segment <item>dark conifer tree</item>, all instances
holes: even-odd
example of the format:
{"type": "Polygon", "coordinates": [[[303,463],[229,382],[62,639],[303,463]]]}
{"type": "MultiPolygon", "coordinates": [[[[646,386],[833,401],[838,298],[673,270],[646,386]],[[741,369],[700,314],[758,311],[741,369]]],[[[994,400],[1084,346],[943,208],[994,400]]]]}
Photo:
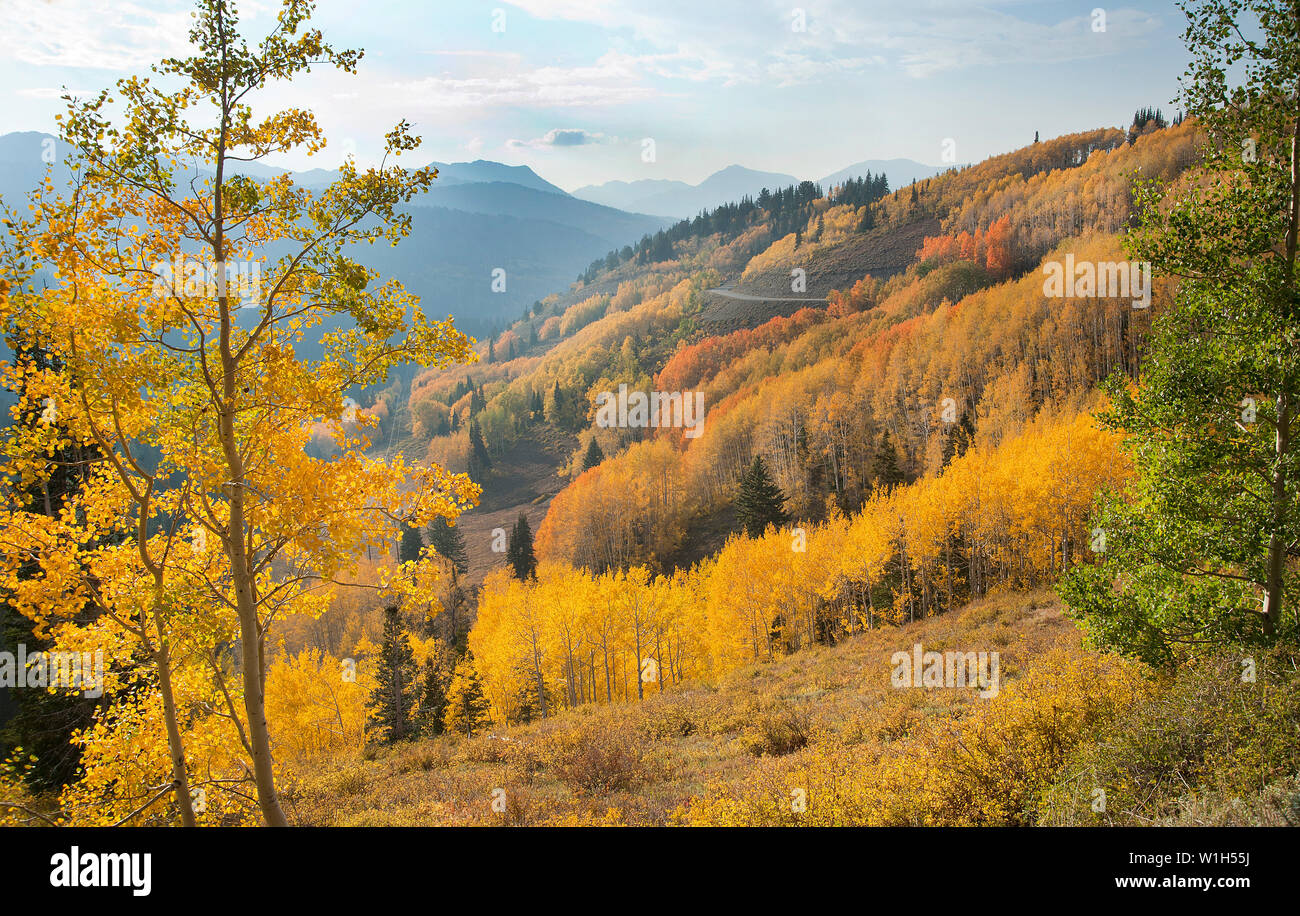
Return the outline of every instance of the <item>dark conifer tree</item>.
{"type": "Polygon", "coordinates": [[[898,456],[888,430],[884,430],[874,462],[873,474],[876,488],[891,489],[903,483],[905,479],[899,463],[898,456]]]}
{"type": "Polygon", "coordinates": [[[533,538],[526,515],[521,512],[508,537],[506,558],[513,569],[515,577],[524,581],[534,576],[537,564],[533,547],[533,538]]]}
{"type": "Polygon", "coordinates": [[[461,574],[467,571],[467,553],[463,535],[458,527],[450,523],[446,518],[438,517],[426,529],[429,544],[443,557],[451,563],[454,571],[461,574]]]}
{"type": "Polygon", "coordinates": [[[975,431],[969,410],[962,414],[961,419],[949,433],[944,444],[941,466],[945,467],[955,458],[962,457],[973,441],[975,431]]]}
{"type": "Polygon", "coordinates": [[[480,481],[493,466],[485,444],[477,420],[471,420],[468,433],[470,449],[469,464],[469,475],[476,481],[480,481]]]}
{"type": "Polygon", "coordinates": [[[382,644],[378,660],[377,683],[367,705],[369,713],[367,727],[381,742],[390,743],[410,737],[414,730],[414,713],[417,685],[417,666],[399,610],[396,606],[388,606],[385,610],[382,644]]]}
{"type": "Polygon", "coordinates": [[[424,545],[420,530],[417,526],[404,522],[402,526],[399,548],[399,561],[404,562],[414,562],[418,560],[424,545]]]}
{"type": "Polygon", "coordinates": [[[444,734],[446,710],[448,703],[447,691],[448,683],[447,673],[440,666],[437,659],[431,658],[423,665],[419,702],[414,724],[416,733],[419,737],[430,737],[444,734]]]}
{"type": "Polygon", "coordinates": [[[789,517],[785,510],[785,497],[780,489],[771,478],[761,457],[757,455],[742,478],[736,502],[737,517],[750,537],[760,537],[769,524],[780,526],[788,521],[789,517]]]}

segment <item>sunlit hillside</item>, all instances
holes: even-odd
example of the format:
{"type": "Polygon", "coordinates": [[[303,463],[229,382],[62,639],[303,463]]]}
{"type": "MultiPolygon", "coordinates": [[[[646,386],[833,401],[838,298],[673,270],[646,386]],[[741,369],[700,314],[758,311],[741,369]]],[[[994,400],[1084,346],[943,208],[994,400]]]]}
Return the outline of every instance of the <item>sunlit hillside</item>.
{"type": "MultiPolygon", "coordinates": [[[[147,0],[92,15],[67,1],[8,4],[0,62],[12,111],[0,111],[0,396],[8,417],[0,444],[0,827],[57,827],[59,853],[33,845],[55,888],[147,883],[147,859],[116,859],[76,838],[81,828],[306,826],[1087,827],[1294,825],[1300,823],[1300,22],[1294,5],[1266,0],[1189,0],[1173,32],[1167,10],[1033,10],[946,3],[931,10],[776,9],[532,2],[428,11],[321,4],[147,0]]],[[[1199,865],[1247,866],[1225,847],[1199,865]]],[[[405,877],[423,865],[395,856],[390,871],[405,877]]],[[[931,870],[936,857],[886,840],[931,870]]]]}

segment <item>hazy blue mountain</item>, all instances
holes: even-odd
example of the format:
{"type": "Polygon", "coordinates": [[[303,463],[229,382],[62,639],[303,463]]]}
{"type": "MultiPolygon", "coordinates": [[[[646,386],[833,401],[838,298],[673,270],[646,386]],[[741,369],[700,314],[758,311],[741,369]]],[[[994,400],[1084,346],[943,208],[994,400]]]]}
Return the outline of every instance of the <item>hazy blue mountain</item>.
{"type": "Polygon", "coordinates": [[[427,193],[416,201],[420,206],[439,207],[478,213],[547,220],[575,227],[612,241],[619,240],[619,246],[658,230],[670,222],[664,218],[632,213],[572,197],[535,190],[508,182],[467,183],[442,186],[439,178],[427,193]]]}
{"type": "Polygon", "coordinates": [[[25,209],[24,196],[39,185],[50,167],[54,166],[56,179],[66,182],[67,172],[59,164],[59,147],[53,136],[39,132],[18,132],[0,135],[0,198],[11,209],[25,209]],[[47,162],[47,157],[53,159],[53,163],[47,162]]]}
{"type": "Polygon", "coordinates": [[[694,186],[682,181],[665,179],[644,179],[633,181],[612,180],[599,185],[586,185],[573,191],[571,196],[610,207],[638,212],[639,205],[647,199],[652,199],[658,195],[671,191],[680,192],[692,190],[694,186]]]}
{"type": "Polygon", "coordinates": [[[644,180],[629,182],[610,182],[596,186],[587,186],[573,192],[573,196],[636,212],[680,218],[694,217],[701,209],[711,209],[722,203],[733,202],[747,195],[756,196],[763,188],[774,189],[799,182],[794,176],[779,173],[763,172],[732,165],[713,174],[695,186],[680,181],[644,180]]]}
{"type": "MultiPolygon", "coordinates": [[[[428,163],[439,171],[434,183],[434,188],[477,183],[510,183],[534,190],[568,197],[562,189],[541,178],[528,166],[511,166],[487,160],[476,160],[472,162],[448,163],[436,162],[428,163]]],[[[313,169],[294,173],[294,181],[305,187],[317,187],[333,182],[337,174],[334,170],[313,169]]],[[[255,177],[262,177],[252,172],[248,172],[255,177]]]]}
{"type": "MultiPolygon", "coordinates": [[[[672,223],[670,219],[623,211],[570,196],[526,167],[480,160],[463,163],[433,163],[440,171],[430,190],[412,202],[413,233],[397,247],[369,246],[357,255],[420,296],[429,315],[440,319],[451,313],[463,329],[478,334],[513,319],[535,300],[566,288],[591,261],[672,223]],[[491,271],[498,266],[506,270],[506,293],[491,292],[491,271]]],[[[0,198],[16,209],[26,192],[38,185],[48,168],[43,156],[49,135],[32,132],[0,135],[0,198]]],[[[292,174],[295,182],[317,189],[336,179],[335,170],[317,169],[292,174]]],[[[263,180],[285,174],[285,170],[258,163],[240,163],[238,172],[263,180]]],[[[66,174],[56,165],[56,176],[66,181],[66,174]]]]}
{"type": "MultiPolygon", "coordinates": [[[[772,190],[798,183],[799,179],[787,174],[757,171],[734,165],[713,174],[696,186],[676,180],[648,179],[633,181],[615,181],[581,187],[572,192],[572,196],[627,211],[685,218],[693,217],[702,209],[710,209],[722,203],[737,201],[746,195],[755,196],[765,187],[772,190]]],[[[937,174],[945,169],[906,159],[866,160],[847,167],[821,179],[819,183],[826,190],[848,178],[885,173],[891,190],[937,174]]]]}
{"type": "Polygon", "coordinates": [[[459,326],[471,333],[481,333],[494,326],[503,327],[539,298],[565,290],[591,261],[615,246],[614,240],[562,222],[533,217],[467,212],[444,207],[412,207],[412,235],[398,246],[372,246],[364,252],[366,263],[384,275],[398,277],[408,289],[420,295],[425,313],[434,319],[454,315],[459,326]],[[491,287],[495,268],[505,270],[505,291],[495,293],[491,287]]]}
{"type": "Polygon", "coordinates": [[[430,163],[440,172],[434,184],[491,183],[508,182],[538,191],[548,192],[568,197],[567,193],[557,186],[546,181],[539,176],[528,166],[511,166],[487,160],[477,160],[472,162],[450,163],[430,163]]]}

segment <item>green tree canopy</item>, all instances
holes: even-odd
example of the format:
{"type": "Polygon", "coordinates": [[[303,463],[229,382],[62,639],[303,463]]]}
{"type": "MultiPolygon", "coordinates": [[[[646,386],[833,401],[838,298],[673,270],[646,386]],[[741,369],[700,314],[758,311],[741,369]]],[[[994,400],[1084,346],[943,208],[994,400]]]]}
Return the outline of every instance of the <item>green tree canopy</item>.
{"type": "Polygon", "coordinates": [[[1150,180],[1136,187],[1140,226],[1126,240],[1132,258],[1150,261],[1156,273],[1179,279],[1176,301],[1155,323],[1149,353],[1135,391],[1116,377],[1106,386],[1114,404],[1102,421],[1121,433],[1138,471],[1127,491],[1105,500],[1096,517],[1093,541],[1102,562],[1077,568],[1063,585],[1063,596],[1101,642],[1156,663],[1169,663],[1205,644],[1268,642],[1297,633],[1296,614],[1284,599],[1294,588],[1300,513],[1295,437],[1300,388],[1300,303],[1296,283],[1297,234],[1300,230],[1300,36],[1294,5],[1259,0],[1216,0],[1183,7],[1188,23],[1184,37],[1193,58],[1184,82],[1183,102],[1209,136],[1200,173],[1170,189],[1150,180]]]}

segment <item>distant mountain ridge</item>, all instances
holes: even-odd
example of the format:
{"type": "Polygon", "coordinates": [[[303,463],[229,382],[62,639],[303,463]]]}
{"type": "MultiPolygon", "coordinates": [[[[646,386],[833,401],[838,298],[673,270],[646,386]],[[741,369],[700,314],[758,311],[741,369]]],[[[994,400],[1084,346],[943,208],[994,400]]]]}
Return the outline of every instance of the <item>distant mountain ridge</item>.
{"type": "Polygon", "coordinates": [[[846,167],[822,178],[819,183],[826,190],[849,179],[861,177],[869,173],[873,175],[884,174],[892,191],[911,184],[915,180],[924,180],[956,166],[939,167],[927,165],[910,159],[897,158],[885,160],[865,160],[846,167]]]}
{"type": "Polygon", "coordinates": [[[733,165],[712,174],[696,186],[680,181],[649,179],[627,182],[619,181],[581,187],[572,192],[574,197],[622,209],[681,219],[693,217],[702,210],[714,208],[720,204],[737,201],[746,195],[755,196],[765,187],[771,189],[797,183],[793,176],[781,173],[763,172],[733,165]]]}
{"type": "MultiPolygon", "coordinates": [[[[429,190],[411,203],[416,217],[411,239],[379,258],[383,270],[401,280],[422,299],[427,313],[438,318],[451,312],[463,328],[477,335],[509,322],[539,297],[562,291],[593,260],[706,209],[799,182],[794,176],[732,165],[712,174],[697,185],[662,178],[611,182],[577,189],[571,195],[527,167],[480,159],[470,162],[432,162],[439,175],[429,190]],[[507,271],[506,293],[492,292],[491,271],[498,266],[507,271]]],[[[25,195],[40,183],[53,159],[55,180],[67,179],[55,136],[29,131],[0,135],[0,196],[10,208],[18,208],[25,195]]],[[[942,171],[907,159],[861,161],[822,179],[823,188],[866,173],[885,173],[895,188],[942,171]]],[[[320,168],[294,172],[260,163],[240,163],[237,171],[262,181],[288,173],[302,187],[321,188],[336,179],[337,171],[320,168]]]]}
{"type": "MultiPolygon", "coordinates": [[[[798,184],[801,180],[790,174],[757,171],[733,165],[712,174],[697,185],[675,180],[645,179],[634,181],[612,181],[597,185],[587,185],[574,190],[571,196],[628,211],[670,216],[682,219],[693,217],[703,209],[711,209],[723,203],[735,202],[747,195],[755,198],[763,188],[771,190],[798,184]]],[[[945,168],[900,158],[885,160],[867,160],[848,166],[820,179],[818,183],[826,190],[847,180],[869,174],[885,174],[892,190],[941,173],[945,168]]]]}
{"type": "MultiPolygon", "coordinates": [[[[439,173],[429,190],[412,201],[413,233],[399,247],[366,252],[367,261],[420,297],[426,314],[437,319],[452,313],[460,327],[477,336],[510,322],[538,298],[566,288],[589,261],[666,227],[672,219],[628,212],[576,198],[537,175],[530,167],[478,160],[458,163],[432,163],[439,173]],[[505,292],[492,289],[492,270],[506,270],[505,292]]],[[[0,197],[7,206],[18,210],[26,194],[40,183],[53,159],[56,184],[69,178],[59,161],[57,140],[38,131],[0,135],[0,197]]],[[[288,174],[301,186],[318,190],[338,178],[335,170],[321,169],[293,172],[260,163],[239,163],[236,171],[261,181],[288,174]]]]}

